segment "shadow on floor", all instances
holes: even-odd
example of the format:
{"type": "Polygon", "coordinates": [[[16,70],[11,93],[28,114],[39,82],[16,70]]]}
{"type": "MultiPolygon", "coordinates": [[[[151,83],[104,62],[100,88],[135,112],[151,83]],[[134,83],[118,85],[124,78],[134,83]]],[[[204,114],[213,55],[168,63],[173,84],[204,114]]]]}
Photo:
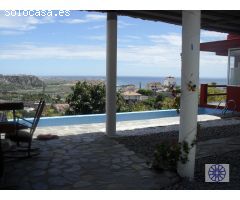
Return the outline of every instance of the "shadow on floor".
{"type": "Polygon", "coordinates": [[[137,156],[134,152],[129,150],[123,145],[109,138],[102,133],[87,133],[85,134],[62,136],[55,140],[43,141],[34,140],[33,147],[40,147],[40,155],[28,159],[8,161],[5,162],[5,173],[2,188],[9,189],[98,189],[159,189],[164,188],[174,183],[179,180],[176,174],[167,172],[160,174],[154,172],[149,169],[145,161],[137,156]]]}

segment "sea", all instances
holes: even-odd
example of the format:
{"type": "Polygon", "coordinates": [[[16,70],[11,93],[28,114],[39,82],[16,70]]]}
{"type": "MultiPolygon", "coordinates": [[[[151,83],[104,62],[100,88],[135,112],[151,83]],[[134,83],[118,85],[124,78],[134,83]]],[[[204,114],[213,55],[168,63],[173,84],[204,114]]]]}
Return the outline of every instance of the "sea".
{"type": "MultiPolygon", "coordinates": [[[[157,77],[153,77],[135,76],[118,76],[117,79],[117,86],[126,85],[132,84],[139,88],[145,88],[147,84],[147,83],[154,82],[159,82],[163,83],[163,81],[167,78],[165,77],[160,77],[162,76],[157,77]]],[[[105,81],[105,77],[103,76],[44,76],[43,79],[50,78],[48,79],[63,80],[69,81],[84,80],[100,80],[105,81]]],[[[213,82],[217,84],[223,85],[227,84],[227,78],[201,78],[200,76],[200,81],[199,79],[200,84],[213,83],[213,82]]],[[[176,82],[180,87],[181,83],[181,78],[179,77],[175,77],[176,82]]]]}

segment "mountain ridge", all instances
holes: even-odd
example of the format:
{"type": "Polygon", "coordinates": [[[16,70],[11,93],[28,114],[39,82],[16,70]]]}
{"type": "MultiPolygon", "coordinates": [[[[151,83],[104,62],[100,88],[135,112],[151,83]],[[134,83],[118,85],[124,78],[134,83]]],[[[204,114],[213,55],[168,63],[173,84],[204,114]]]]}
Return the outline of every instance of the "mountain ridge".
{"type": "Polygon", "coordinates": [[[45,83],[38,77],[33,75],[4,75],[0,74],[0,89],[3,90],[7,90],[24,89],[31,89],[36,88],[45,87],[45,83]]]}

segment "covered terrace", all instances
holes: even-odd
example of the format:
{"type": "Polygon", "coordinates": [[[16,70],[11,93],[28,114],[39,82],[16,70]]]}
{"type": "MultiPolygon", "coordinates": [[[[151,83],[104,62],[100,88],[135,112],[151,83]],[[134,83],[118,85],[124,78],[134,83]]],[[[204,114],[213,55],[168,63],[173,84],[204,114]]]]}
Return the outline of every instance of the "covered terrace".
{"type": "MultiPolygon", "coordinates": [[[[195,85],[199,85],[199,67],[200,45],[200,29],[230,33],[236,34],[240,34],[240,29],[239,25],[240,13],[239,11],[212,11],[207,11],[115,11],[107,12],[107,91],[106,112],[107,116],[106,125],[106,133],[110,136],[116,134],[116,109],[114,109],[116,105],[116,82],[117,60],[117,16],[122,15],[139,18],[146,20],[159,21],[170,23],[178,25],[182,25],[182,51],[181,58],[182,56],[181,73],[181,94],[179,142],[185,141],[191,143],[195,140],[197,132],[197,121],[198,99],[198,95],[196,90],[194,91],[189,90],[189,82],[195,85]]],[[[178,171],[181,176],[190,178],[191,180],[194,176],[194,171],[196,148],[195,147],[190,150],[189,156],[189,160],[185,165],[179,164],[178,171]]]]}
{"type": "MultiPolygon", "coordinates": [[[[181,84],[181,98],[179,134],[179,143],[184,141],[191,143],[196,140],[197,134],[198,94],[197,90],[189,90],[189,84],[198,85],[199,81],[200,30],[201,29],[231,33],[240,34],[240,12],[236,11],[102,11],[107,13],[107,55],[106,59],[107,63],[106,67],[107,71],[106,78],[106,133],[110,138],[103,136],[104,140],[94,134],[88,134],[70,137],[66,137],[59,141],[52,141],[40,144],[36,141],[36,146],[44,147],[40,163],[36,160],[31,161],[27,161],[8,167],[15,169],[15,175],[20,179],[24,178],[20,170],[18,165],[26,166],[33,161],[38,170],[29,175],[33,177],[39,177],[39,181],[35,181],[36,185],[32,187],[46,189],[49,187],[44,184],[38,184],[45,181],[52,185],[49,189],[61,188],[65,189],[70,187],[71,181],[75,182],[75,189],[84,188],[95,189],[100,188],[104,182],[104,189],[122,188],[126,189],[146,188],[146,180],[150,186],[146,189],[153,189],[160,188],[155,184],[159,181],[163,183],[168,179],[170,184],[176,180],[176,176],[169,174],[164,175],[165,179],[159,177],[149,171],[143,160],[139,159],[133,152],[118,144],[110,140],[112,136],[116,136],[116,94],[117,62],[117,16],[121,15],[139,18],[144,20],[161,21],[182,26],[182,45],[181,84]],[[63,170],[65,174],[69,172],[74,176],[59,178],[44,179],[52,174],[59,175],[63,170]],[[90,170],[92,174],[88,176],[78,173],[82,164],[84,170],[89,171],[90,170]],[[111,165],[112,174],[107,177],[102,177],[109,171],[103,170],[106,166],[111,165]],[[133,181],[129,184],[126,173],[138,181],[133,181]],[[95,181],[94,177],[98,177],[96,185],[90,184],[95,181]],[[118,185],[118,181],[112,181],[119,178],[122,185],[118,185]],[[139,183],[134,187],[130,187],[135,183],[139,183]],[[57,149],[52,149],[53,146],[59,148],[57,149]],[[99,169],[100,165],[103,169],[99,169]],[[131,170],[128,166],[131,165],[131,170]]],[[[179,164],[178,168],[178,172],[180,176],[193,180],[194,174],[196,155],[196,145],[189,151],[189,161],[185,164],[179,164]]],[[[24,171],[24,175],[28,174],[34,166],[30,166],[24,171]]],[[[205,153],[211,151],[211,149],[205,149],[205,153]]],[[[222,144],[226,141],[219,141],[222,144]]],[[[29,184],[24,187],[29,188],[29,184]]],[[[232,139],[229,144],[231,147],[232,139]]],[[[239,141],[236,141],[237,146],[239,141]]]]}

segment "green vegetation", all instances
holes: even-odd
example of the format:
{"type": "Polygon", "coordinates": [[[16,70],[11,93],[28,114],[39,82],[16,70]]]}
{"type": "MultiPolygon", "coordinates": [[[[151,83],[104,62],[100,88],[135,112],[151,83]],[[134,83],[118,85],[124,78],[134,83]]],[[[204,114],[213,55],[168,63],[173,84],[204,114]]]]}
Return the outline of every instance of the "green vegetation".
{"type": "MultiPolygon", "coordinates": [[[[127,112],[140,111],[144,111],[160,109],[164,109],[164,106],[165,102],[168,98],[161,94],[157,94],[156,96],[152,96],[145,100],[141,101],[133,102],[129,102],[127,103],[123,100],[120,106],[118,103],[119,112],[127,112]]],[[[173,102],[171,102],[172,104],[169,103],[169,107],[171,107],[173,106],[173,102]]]]}
{"type": "Polygon", "coordinates": [[[54,116],[61,116],[64,114],[60,112],[59,112],[51,105],[46,105],[43,112],[43,116],[53,117],[54,116]]]}
{"type": "Polygon", "coordinates": [[[177,163],[180,162],[184,164],[185,163],[188,161],[188,155],[193,145],[190,148],[190,145],[185,141],[181,143],[175,143],[167,141],[164,142],[159,145],[157,145],[156,149],[154,152],[154,158],[151,164],[151,168],[162,171],[163,170],[167,170],[176,171],[177,169],[177,163]]]}
{"type": "MultiPolygon", "coordinates": [[[[151,168],[162,171],[163,170],[167,170],[176,171],[178,162],[180,162],[184,165],[188,160],[188,156],[190,151],[196,144],[196,139],[189,143],[187,141],[183,140],[183,142],[172,141],[166,140],[168,141],[164,141],[156,146],[154,153],[154,157],[151,163],[149,163],[151,168]]],[[[197,134],[199,134],[201,128],[200,124],[197,124],[197,134]]]]}
{"type": "Polygon", "coordinates": [[[131,102],[129,103],[125,103],[120,107],[119,108],[119,112],[131,112],[140,111],[144,111],[151,110],[149,106],[148,106],[142,102],[134,102],[136,103],[131,102]]]}
{"type": "MultiPolygon", "coordinates": [[[[105,113],[105,94],[106,96],[105,86],[103,83],[97,84],[92,84],[85,81],[81,82],[77,82],[75,86],[73,87],[71,92],[66,99],[66,101],[70,106],[66,113],[67,114],[92,114],[105,113]]],[[[143,111],[161,109],[163,108],[165,97],[161,94],[157,94],[156,96],[152,96],[147,99],[142,101],[132,102],[126,102],[121,94],[118,91],[117,96],[117,112],[122,112],[143,111]]],[[[171,108],[173,105],[167,104],[171,108]]],[[[171,102],[172,104],[175,102],[171,102]]]]}
{"type": "MultiPolygon", "coordinates": [[[[4,96],[0,99],[9,100],[20,100],[26,102],[38,102],[40,98],[44,98],[49,105],[45,108],[44,115],[47,116],[60,116],[64,114],[64,113],[58,111],[51,105],[62,103],[69,103],[70,107],[65,114],[69,115],[78,114],[92,114],[105,113],[105,88],[104,84],[97,85],[93,85],[85,83],[77,83],[73,88],[71,93],[66,97],[66,101],[64,96],[52,94],[34,93],[21,93],[23,94],[12,93],[4,96]]],[[[146,99],[141,101],[131,102],[126,102],[121,94],[117,92],[117,112],[122,112],[143,111],[161,109],[179,109],[180,100],[180,96],[165,96],[162,94],[158,94],[155,96],[150,96],[146,99]]],[[[213,101],[217,101],[224,100],[225,96],[212,96],[208,98],[209,102],[213,101]]],[[[22,115],[26,117],[31,117],[35,113],[31,111],[22,111],[22,115]]],[[[211,93],[216,93],[223,92],[222,90],[213,88],[209,88],[211,93]]],[[[12,115],[9,113],[9,117],[12,115]]]]}
{"type": "MultiPolygon", "coordinates": [[[[218,96],[209,96],[208,98],[208,102],[216,102],[225,101],[226,97],[226,95],[222,95],[218,96]]],[[[209,87],[208,90],[208,94],[215,94],[226,93],[226,90],[221,88],[209,87]]]]}
{"type": "Polygon", "coordinates": [[[137,92],[140,94],[147,96],[153,96],[154,94],[155,93],[151,90],[147,89],[139,89],[137,92]]]}
{"type": "Polygon", "coordinates": [[[38,102],[41,98],[45,99],[46,102],[51,102],[53,101],[50,95],[41,93],[34,94],[30,93],[27,93],[23,95],[22,96],[21,100],[26,102],[27,101],[31,101],[36,102],[34,101],[38,102]]]}
{"type": "Polygon", "coordinates": [[[167,97],[166,97],[163,102],[162,109],[173,109],[174,107],[175,102],[173,98],[167,97]]]}
{"type": "Polygon", "coordinates": [[[151,108],[154,109],[162,109],[163,103],[165,98],[162,94],[158,94],[155,96],[149,97],[149,98],[143,101],[143,103],[151,109],[151,108]]]}
{"type": "MultiPolygon", "coordinates": [[[[0,100],[15,101],[23,101],[28,110],[21,111],[17,114],[27,117],[32,117],[35,112],[33,109],[40,98],[45,98],[47,105],[43,113],[44,116],[59,116],[67,114],[69,115],[78,114],[92,114],[105,113],[106,94],[106,90],[104,82],[98,81],[69,81],[58,78],[45,78],[41,81],[38,77],[30,76],[4,76],[0,75],[0,100]],[[70,107],[68,108],[68,103],[70,107]]],[[[180,101],[180,87],[170,88],[168,92],[158,93],[148,89],[139,89],[137,92],[143,95],[144,99],[132,101],[125,100],[121,93],[121,91],[117,92],[117,102],[116,111],[119,112],[143,111],[161,109],[179,109],[180,101]]],[[[210,94],[223,93],[227,92],[222,88],[209,87],[208,92],[210,94]]],[[[209,102],[217,102],[225,100],[225,96],[211,96],[207,98],[209,102]]],[[[12,118],[12,113],[9,112],[7,117],[12,118]]],[[[214,86],[216,83],[212,83],[214,86]]]]}
{"type": "Polygon", "coordinates": [[[180,87],[173,87],[169,90],[172,92],[173,100],[172,108],[176,109],[178,114],[179,112],[180,114],[180,103],[181,91],[180,87]]]}
{"type": "Polygon", "coordinates": [[[75,86],[70,89],[72,89],[72,93],[67,96],[66,101],[68,103],[70,107],[66,114],[93,114],[104,113],[105,111],[105,98],[106,94],[105,89],[105,85],[100,83],[101,84],[92,84],[85,81],[82,82],[78,81],[75,86]]]}

